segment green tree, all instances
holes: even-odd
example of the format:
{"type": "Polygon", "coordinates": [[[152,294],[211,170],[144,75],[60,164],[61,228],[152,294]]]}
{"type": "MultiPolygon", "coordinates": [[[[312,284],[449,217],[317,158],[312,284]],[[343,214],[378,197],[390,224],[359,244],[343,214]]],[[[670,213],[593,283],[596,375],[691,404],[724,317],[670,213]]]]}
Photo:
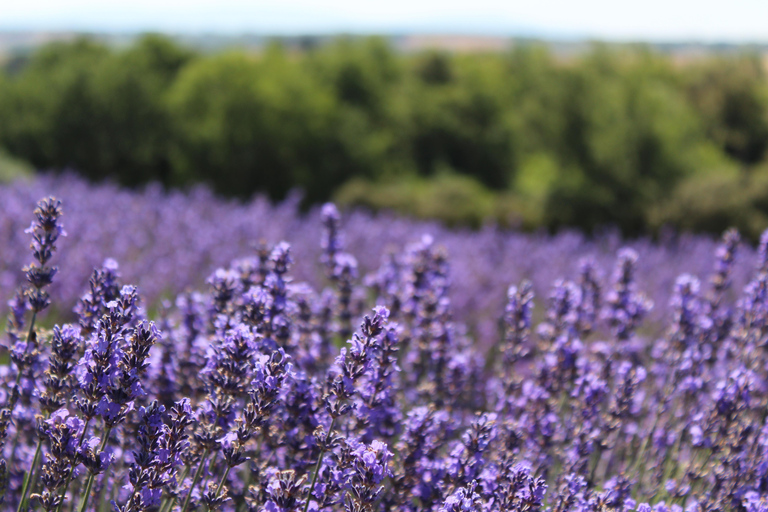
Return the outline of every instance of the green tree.
{"type": "Polygon", "coordinates": [[[444,64],[453,70],[451,80],[423,80],[424,61],[418,60],[414,63],[416,79],[410,81],[405,91],[400,120],[399,143],[422,176],[430,176],[444,167],[473,176],[487,186],[496,189],[506,188],[514,177],[516,132],[508,114],[504,89],[499,74],[487,68],[484,58],[475,63],[468,59],[460,63],[458,59],[449,64],[444,64]]]}
{"type": "Polygon", "coordinates": [[[768,87],[763,64],[758,56],[745,55],[737,58],[723,58],[711,59],[704,63],[693,67],[687,75],[687,91],[691,103],[699,113],[709,137],[722,148],[728,155],[745,164],[755,164],[765,157],[768,146],[768,87]]]}
{"type": "Polygon", "coordinates": [[[587,229],[602,224],[617,224],[630,233],[641,233],[647,224],[646,213],[650,205],[666,196],[683,177],[695,171],[707,141],[681,91],[642,53],[629,56],[598,50],[581,66],[572,70],[566,88],[567,94],[564,137],[566,150],[562,154],[564,168],[569,169],[570,175],[559,181],[552,191],[545,212],[546,222],[551,226],[572,225],[587,229]]]}
{"type": "Polygon", "coordinates": [[[93,179],[111,177],[125,184],[133,185],[156,179],[167,182],[170,175],[168,156],[171,127],[165,103],[165,90],[188,58],[188,53],[174,47],[170,41],[154,36],[143,39],[126,52],[116,53],[88,40],[78,40],[73,43],[52,45],[41,50],[11,83],[8,93],[0,102],[0,112],[4,113],[0,126],[0,138],[11,152],[24,157],[40,168],[72,168],[93,179]]]}
{"type": "Polygon", "coordinates": [[[274,47],[259,59],[239,53],[222,54],[198,60],[185,69],[171,91],[170,103],[180,138],[174,152],[174,167],[178,178],[184,181],[208,181],[218,192],[246,197],[257,190],[264,190],[274,197],[283,197],[292,187],[302,187],[311,201],[328,197],[333,189],[348,178],[350,166],[334,132],[336,107],[332,93],[303,73],[300,64],[290,59],[280,48],[274,47]]]}

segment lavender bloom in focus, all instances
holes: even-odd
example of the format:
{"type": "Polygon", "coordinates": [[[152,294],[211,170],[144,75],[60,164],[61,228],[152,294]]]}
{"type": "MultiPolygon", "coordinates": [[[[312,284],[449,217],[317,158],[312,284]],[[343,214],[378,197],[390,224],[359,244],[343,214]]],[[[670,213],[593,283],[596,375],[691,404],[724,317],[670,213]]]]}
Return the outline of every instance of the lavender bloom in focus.
{"type": "Polygon", "coordinates": [[[485,503],[481,496],[474,491],[478,485],[474,482],[467,487],[460,487],[444,501],[438,512],[488,512],[493,509],[485,503]]]}
{"type": "Polygon", "coordinates": [[[69,416],[67,409],[61,409],[52,415],[41,427],[41,434],[49,443],[50,451],[46,455],[46,460],[42,467],[42,474],[41,479],[44,489],[38,494],[30,496],[34,499],[37,499],[44,510],[49,511],[55,510],[63,500],[61,489],[72,474],[78,462],[77,458],[78,440],[83,430],[83,422],[77,417],[69,416]]]}
{"type": "Polygon", "coordinates": [[[80,334],[80,329],[69,324],[61,326],[54,326],[51,341],[51,352],[49,358],[49,367],[45,372],[43,379],[45,388],[40,397],[40,405],[43,410],[50,414],[64,406],[68,401],[68,395],[74,385],[75,377],[73,372],[75,365],[77,353],[83,344],[83,340],[80,334]]]}
{"type": "Polygon", "coordinates": [[[388,450],[386,444],[378,441],[374,441],[369,445],[362,444],[353,450],[353,474],[349,487],[349,500],[345,505],[345,511],[350,512],[372,512],[380,495],[384,488],[382,484],[385,477],[390,476],[389,461],[392,455],[388,450]]]}
{"type": "Polygon", "coordinates": [[[50,303],[50,298],[45,288],[51,284],[58,269],[47,265],[55,249],[59,236],[67,236],[59,222],[59,218],[62,214],[61,201],[50,197],[40,201],[35,210],[36,219],[25,232],[32,235],[31,249],[36,262],[29,265],[24,269],[27,280],[32,286],[28,291],[29,302],[34,313],[38,313],[45,309],[50,303]]]}
{"type": "Polygon", "coordinates": [[[162,467],[164,460],[168,455],[164,449],[168,434],[168,427],[162,422],[165,411],[163,406],[153,402],[147,407],[142,407],[139,412],[141,417],[137,432],[138,449],[133,452],[133,463],[129,472],[129,478],[133,491],[127,503],[121,507],[114,507],[120,512],[138,512],[160,505],[161,488],[164,483],[162,467]]]}

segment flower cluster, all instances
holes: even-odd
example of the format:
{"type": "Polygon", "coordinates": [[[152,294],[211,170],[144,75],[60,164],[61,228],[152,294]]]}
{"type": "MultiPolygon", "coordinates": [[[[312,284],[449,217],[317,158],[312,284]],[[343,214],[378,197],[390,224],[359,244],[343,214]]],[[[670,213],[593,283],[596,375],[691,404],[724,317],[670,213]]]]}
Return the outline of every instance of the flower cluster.
{"type": "Polygon", "coordinates": [[[158,512],[460,511],[543,512],[766,510],[768,492],[768,312],[767,233],[752,270],[738,256],[749,252],[732,230],[712,252],[709,275],[691,270],[670,281],[666,296],[642,279],[645,253],[629,248],[618,249],[610,267],[603,266],[599,252],[573,263],[573,279],[557,278],[549,291],[541,293],[535,279],[504,283],[508,294],[497,296],[490,334],[461,314],[467,299],[454,293],[458,265],[437,237],[419,236],[399,250],[388,250],[379,267],[362,274],[337,208],[326,204],[316,225],[314,264],[286,242],[262,242],[228,266],[212,270],[201,290],[186,289],[158,306],[144,298],[141,286],[128,283],[114,258],[91,270],[70,315],[60,306],[51,286],[62,212],[58,200],[41,200],[31,230],[34,264],[24,269],[28,282],[12,297],[0,382],[0,501],[3,510],[158,512]],[[297,265],[319,268],[324,280],[302,280],[297,265]],[[737,276],[752,274],[744,284],[737,276]]]}

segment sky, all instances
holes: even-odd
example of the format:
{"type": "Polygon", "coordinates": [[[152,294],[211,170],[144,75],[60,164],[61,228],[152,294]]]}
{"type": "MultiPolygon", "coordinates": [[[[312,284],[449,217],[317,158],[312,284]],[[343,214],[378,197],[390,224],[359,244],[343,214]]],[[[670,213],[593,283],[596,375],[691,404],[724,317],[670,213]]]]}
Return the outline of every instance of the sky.
{"type": "Polygon", "coordinates": [[[768,42],[768,0],[434,0],[81,0],[0,0],[0,30],[34,30],[108,32],[160,31],[164,32],[287,35],[349,33],[454,33],[576,39],[582,38],[630,41],[768,42]]]}

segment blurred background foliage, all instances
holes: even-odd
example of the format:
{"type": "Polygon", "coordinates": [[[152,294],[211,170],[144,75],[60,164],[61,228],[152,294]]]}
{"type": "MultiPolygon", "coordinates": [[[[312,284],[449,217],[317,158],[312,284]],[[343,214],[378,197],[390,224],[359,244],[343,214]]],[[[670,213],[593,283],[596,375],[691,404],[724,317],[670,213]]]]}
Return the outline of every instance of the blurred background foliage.
{"type": "Polygon", "coordinates": [[[221,194],[245,198],[259,191],[281,199],[293,188],[303,189],[306,204],[332,199],[342,203],[393,209],[416,216],[439,218],[453,225],[478,226],[488,221],[525,229],[577,227],[588,231],[606,225],[616,225],[627,235],[654,233],[668,225],[685,230],[718,232],[733,224],[753,238],[768,225],[768,83],[764,64],[758,55],[712,56],[681,62],[647,47],[594,45],[587,53],[565,59],[536,44],[520,44],[503,53],[398,53],[380,38],[340,38],[331,43],[298,51],[273,44],[259,54],[238,50],[201,54],[160,35],[147,35],[128,48],[115,48],[87,39],[52,44],[6,63],[0,76],[0,179],[38,169],[73,170],[95,180],[110,179],[132,186],[155,180],[172,187],[204,182],[221,194]]]}

